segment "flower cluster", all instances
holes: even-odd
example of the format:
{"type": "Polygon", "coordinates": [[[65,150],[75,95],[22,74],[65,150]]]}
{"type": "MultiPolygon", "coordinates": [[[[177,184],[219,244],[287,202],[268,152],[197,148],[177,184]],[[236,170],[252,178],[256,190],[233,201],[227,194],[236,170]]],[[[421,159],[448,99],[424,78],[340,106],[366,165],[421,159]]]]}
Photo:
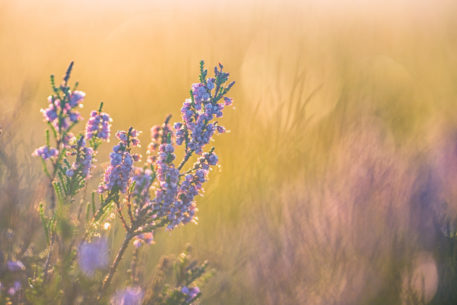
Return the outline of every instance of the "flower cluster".
{"type": "Polygon", "coordinates": [[[181,111],[183,122],[175,123],[174,127],[176,132],[176,143],[179,145],[186,144],[186,150],[201,154],[204,145],[208,144],[212,137],[215,131],[221,133],[225,132],[225,128],[216,122],[213,122],[213,119],[222,117],[222,112],[225,106],[230,106],[233,101],[229,98],[224,96],[230,89],[235,82],[230,83],[226,88],[224,85],[228,80],[229,74],[222,71],[223,67],[222,64],[215,68],[215,78],[211,78],[205,79],[207,72],[201,65],[201,82],[192,85],[192,95],[191,99],[187,99],[184,103],[181,111]],[[224,103],[219,101],[224,97],[224,103]]]}
{"type": "Polygon", "coordinates": [[[148,146],[147,151],[148,156],[147,163],[151,165],[157,161],[157,156],[159,149],[160,144],[167,143],[172,141],[173,133],[167,121],[162,126],[156,125],[151,128],[151,141],[148,146]]]}
{"type": "Polygon", "coordinates": [[[181,223],[185,224],[193,220],[197,209],[194,199],[199,193],[203,191],[202,185],[207,180],[207,176],[211,165],[216,165],[218,160],[217,155],[213,152],[209,153],[205,153],[195,164],[193,168],[193,173],[186,174],[184,181],[180,184],[176,200],[172,209],[168,211],[168,216],[169,222],[168,229],[172,229],[181,223]]]}
{"type": "Polygon", "coordinates": [[[178,190],[179,174],[179,170],[174,167],[173,160],[175,159],[174,148],[172,144],[161,144],[159,147],[159,155],[156,164],[157,179],[159,183],[159,187],[156,191],[156,196],[154,204],[154,211],[157,211],[157,217],[169,216],[171,211],[174,209],[173,204],[175,200],[178,190]]]}
{"type": "Polygon", "coordinates": [[[99,187],[99,192],[118,190],[124,193],[126,192],[133,168],[133,161],[139,161],[139,155],[130,153],[130,148],[133,146],[139,146],[139,142],[138,135],[141,133],[130,127],[129,132],[123,131],[116,132],[116,136],[119,140],[119,143],[113,147],[113,151],[110,155],[111,161],[104,174],[104,181],[99,187]]]}
{"type": "Polygon", "coordinates": [[[17,271],[21,271],[25,270],[25,266],[24,265],[21,261],[17,260],[19,261],[8,261],[7,263],[7,267],[9,271],[13,272],[17,271]]]}
{"type": "MultiPolygon", "coordinates": [[[[22,285],[20,281],[14,281],[13,285],[10,287],[9,287],[7,291],[10,296],[14,296],[15,295],[22,289],[22,285]]],[[[3,288],[1,282],[0,284],[0,292],[2,288],[3,288]]]]}
{"type": "Polygon", "coordinates": [[[58,150],[50,147],[46,145],[38,148],[34,151],[32,155],[35,156],[41,157],[44,160],[46,160],[52,157],[54,157],[58,155],[58,150]]]}
{"type": "Polygon", "coordinates": [[[79,141],[75,145],[71,145],[72,151],[68,154],[76,156],[76,160],[73,163],[70,168],[66,170],[66,175],[71,178],[75,173],[79,173],[82,178],[88,178],[90,171],[94,152],[91,147],[87,147],[85,142],[84,137],[81,136],[79,141]]]}
{"type": "Polygon", "coordinates": [[[200,293],[200,289],[197,287],[192,287],[190,288],[186,286],[183,286],[181,290],[181,294],[182,293],[187,297],[186,302],[188,303],[195,299],[200,293]]]}
{"type": "Polygon", "coordinates": [[[90,117],[86,125],[86,139],[98,138],[102,140],[109,141],[110,135],[110,129],[112,120],[108,114],[100,111],[93,111],[90,113],[90,117]]]}
{"type": "Polygon", "coordinates": [[[60,131],[62,130],[66,130],[74,123],[78,122],[81,118],[79,112],[75,111],[75,108],[83,105],[81,103],[85,97],[85,93],[81,91],[75,91],[73,92],[67,91],[63,98],[58,97],[53,95],[48,97],[48,101],[49,105],[46,109],[41,109],[46,122],[48,122],[52,124],[56,130],[60,131]]]}
{"type": "Polygon", "coordinates": [[[152,170],[146,168],[134,167],[133,174],[131,180],[131,184],[135,183],[132,194],[133,204],[139,209],[144,206],[148,206],[150,203],[150,193],[149,191],[153,181],[153,174],[152,170]]]}

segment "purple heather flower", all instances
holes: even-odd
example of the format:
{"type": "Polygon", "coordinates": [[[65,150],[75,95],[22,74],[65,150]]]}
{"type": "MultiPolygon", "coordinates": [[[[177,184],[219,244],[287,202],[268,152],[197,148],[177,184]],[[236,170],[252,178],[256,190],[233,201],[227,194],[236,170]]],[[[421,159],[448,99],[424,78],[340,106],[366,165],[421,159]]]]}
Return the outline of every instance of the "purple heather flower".
{"type": "Polygon", "coordinates": [[[17,260],[19,261],[9,261],[7,262],[7,266],[8,270],[13,272],[17,271],[21,271],[25,270],[25,266],[24,265],[21,261],[17,260]]]}
{"type": "Polygon", "coordinates": [[[176,136],[176,144],[179,145],[186,143],[186,148],[200,155],[204,145],[208,144],[216,130],[222,134],[225,130],[223,127],[212,122],[213,119],[222,117],[224,107],[232,104],[232,100],[224,95],[234,85],[231,82],[225,89],[222,85],[228,80],[229,73],[222,72],[222,67],[220,64],[219,69],[215,68],[215,78],[208,78],[205,83],[192,84],[192,100],[188,99],[185,101],[181,109],[183,123],[178,123],[174,125],[176,136]],[[220,98],[224,98],[224,102],[219,102],[220,98]],[[212,92],[215,88],[213,97],[212,92]]]}
{"type": "Polygon", "coordinates": [[[69,101],[70,107],[74,108],[78,106],[79,104],[84,98],[86,94],[84,92],[80,91],[75,91],[70,94],[70,98],[69,101]]]}
{"type": "Polygon", "coordinates": [[[209,100],[211,96],[210,97],[209,91],[210,89],[205,87],[205,85],[200,83],[196,83],[192,85],[192,93],[196,104],[201,105],[202,102],[205,102],[209,100]]]}
{"type": "Polygon", "coordinates": [[[82,106],[81,103],[85,96],[85,93],[80,91],[75,91],[69,94],[68,101],[66,97],[63,101],[54,96],[48,96],[49,107],[41,110],[46,121],[52,124],[58,131],[65,130],[70,127],[71,124],[77,122],[82,119],[79,113],[73,109],[78,106],[82,106]]]}
{"type": "Polygon", "coordinates": [[[129,180],[132,175],[134,158],[130,153],[130,146],[139,146],[139,141],[138,136],[140,133],[132,128],[128,131],[130,132],[120,131],[116,133],[116,137],[120,140],[119,144],[113,147],[113,151],[110,155],[111,162],[105,172],[104,181],[99,188],[99,192],[110,191],[116,186],[122,193],[126,192],[129,180]]]}
{"type": "Polygon", "coordinates": [[[79,257],[79,265],[82,271],[88,276],[93,276],[96,270],[105,268],[108,264],[108,246],[106,238],[98,238],[90,242],[83,242],[79,248],[78,259],[79,257]]]}
{"type": "Polygon", "coordinates": [[[34,151],[32,155],[41,157],[44,160],[46,160],[52,157],[54,157],[58,155],[58,150],[54,148],[51,148],[47,146],[41,146],[34,151]]]}
{"type": "Polygon", "coordinates": [[[225,106],[229,106],[232,105],[233,101],[231,98],[225,97],[224,98],[224,102],[225,106]]]}
{"type": "Polygon", "coordinates": [[[193,174],[189,174],[185,175],[184,179],[178,187],[175,201],[171,204],[167,206],[162,206],[162,215],[158,214],[161,216],[166,215],[169,222],[167,229],[171,230],[180,224],[185,224],[192,221],[196,222],[195,214],[197,210],[196,204],[194,198],[203,191],[203,183],[206,182],[210,166],[211,165],[217,165],[218,159],[215,153],[211,152],[212,153],[205,153],[193,166],[194,170],[193,174]]]}
{"type": "Polygon", "coordinates": [[[168,140],[173,138],[173,132],[168,124],[164,124],[161,126],[156,125],[151,128],[151,141],[147,149],[148,158],[147,159],[147,163],[151,165],[157,161],[157,154],[159,151],[159,147],[161,144],[168,143],[168,140]]]}
{"type": "Polygon", "coordinates": [[[76,144],[71,146],[72,150],[68,155],[75,155],[77,159],[73,163],[71,167],[66,172],[66,176],[72,177],[75,172],[79,171],[82,178],[89,178],[90,171],[92,164],[93,155],[94,151],[91,147],[87,147],[83,136],[79,140],[76,144]]]}
{"type": "MultiPolygon", "coordinates": [[[[174,149],[171,144],[161,144],[159,147],[159,156],[156,164],[157,168],[156,170],[157,176],[159,183],[159,188],[156,192],[156,201],[157,205],[166,209],[174,202],[177,191],[177,186],[179,178],[179,172],[174,166],[173,161],[175,158],[174,149]]],[[[165,215],[167,211],[162,211],[161,216],[165,215]]]]}
{"type": "Polygon", "coordinates": [[[112,297],[111,301],[111,305],[141,305],[143,300],[144,293],[140,287],[129,287],[123,290],[115,292],[117,293],[112,297]]]}
{"type": "Polygon", "coordinates": [[[215,82],[215,78],[209,78],[207,81],[207,89],[211,91],[213,88],[214,90],[215,82]]]}
{"type": "Polygon", "coordinates": [[[200,293],[200,289],[197,287],[188,288],[187,286],[183,286],[181,290],[182,293],[188,297],[186,301],[187,302],[189,302],[195,299],[200,293]]]}
{"type": "Polygon", "coordinates": [[[218,161],[218,159],[217,155],[213,152],[211,153],[205,153],[203,156],[207,161],[209,165],[216,165],[218,161]]]}
{"type": "Polygon", "coordinates": [[[136,167],[133,172],[133,175],[130,181],[135,184],[133,191],[133,201],[137,208],[142,208],[140,207],[146,206],[150,204],[150,195],[149,191],[152,183],[152,171],[149,169],[147,169],[136,167]]]}
{"type": "Polygon", "coordinates": [[[98,138],[109,142],[110,133],[110,129],[112,120],[108,114],[103,112],[92,111],[89,119],[86,125],[86,138],[89,139],[94,138],[98,138]]]}
{"type": "Polygon", "coordinates": [[[56,107],[52,104],[47,108],[45,109],[41,109],[42,114],[43,112],[43,116],[44,116],[46,121],[51,122],[52,122],[57,119],[58,116],[56,107]]]}

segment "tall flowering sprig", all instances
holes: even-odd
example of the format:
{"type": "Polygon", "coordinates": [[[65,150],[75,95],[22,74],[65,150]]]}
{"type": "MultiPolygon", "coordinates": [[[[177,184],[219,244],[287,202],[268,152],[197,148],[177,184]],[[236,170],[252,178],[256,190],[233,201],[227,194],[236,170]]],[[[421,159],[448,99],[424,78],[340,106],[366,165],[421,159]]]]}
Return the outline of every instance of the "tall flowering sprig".
{"type": "MultiPolygon", "coordinates": [[[[109,139],[110,120],[108,115],[101,112],[101,106],[98,112],[101,117],[101,126],[93,132],[90,145],[86,145],[85,135],[80,135],[77,139],[71,132],[82,119],[78,109],[82,107],[82,103],[86,95],[84,92],[77,90],[78,82],[71,89],[69,81],[73,66],[73,61],[69,66],[60,85],[56,87],[54,76],[50,76],[53,92],[48,98],[48,107],[41,110],[48,127],[46,134],[46,144],[34,151],[33,155],[39,157],[42,161],[44,171],[49,179],[50,193],[50,209],[46,211],[40,203],[40,217],[42,221],[48,245],[48,253],[43,267],[44,280],[48,280],[48,271],[51,267],[53,248],[56,239],[59,234],[58,227],[61,230],[59,240],[66,240],[70,235],[62,228],[71,228],[75,220],[79,222],[84,198],[80,201],[77,217],[69,219],[64,219],[64,210],[68,212],[67,208],[60,208],[56,210],[56,204],[60,202],[60,206],[75,202],[75,197],[81,189],[87,186],[87,180],[90,176],[90,172],[93,165],[94,158],[99,142],[93,142],[92,138],[97,138],[97,141],[109,139]]],[[[68,246],[70,254],[73,247],[73,242],[60,247],[68,246]]]]}
{"type": "Polygon", "coordinates": [[[93,148],[86,146],[86,142],[82,134],[77,141],[74,139],[67,149],[66,156],[63,160],[63,164],[60,165],[61,168],[58,173],[59,181],[57,182],[55,187],[57,191],[62,192],[65,197],[70,197],[75,196],[77,192],[85,186],[87,180],[90,176],[90,171],[92,167],[94,152],[93,148]],[[70,164],[69,158],[73,158],[74,161],[70,164]],[[63,171],[65,175],[62,174],[63,171]]]}
{"type": "Polygon", "coordinates": [[[53,94],[48,97],[48,107],[44,109],[41,109],[45,122],[47,122],[51,129],[56,141],[57,146],[64,144],[64,140],[70,131],[82,118],[77,109],[83,107],[82,103],[86,95],[85,93],[76,89],[78,84],[76,83],[72,90],[68,83],[73,67],[73,61],[69,66],[60,86],[56,87],[53,74],[51,77],[51,83],[53,91],[53,94]]]}
{"type": "Polygon", "coordinates": [[[119,143],[113,147],[113,151],[110,155],[110,164],[107,168],[104,175],[104,180],[99,187],[99,192],[102,193],[106,191],[113,192],[119,191],[122,193],[126,193],[128,185],[133,169],[133,162],[139,160],[139,155],[131,153],[131,148],[139,145],[138,135],[141,133],[132,128],[127,131],[120,131],[116,133],[116,137],[119,139],[119,143]]]}
{"type": "Polygon", "coordinates": [[[109,142],[110,136],[110,131],[112,120],[108,113],[102,112],[103,104],[102,102],[98,111],[93,111],[90,113],[90,117],[86,125],[86,139],[90,142],[92,147],[97,148],[101,143],[103,141],[109,142]]]}
{"type": "Polygon", "coordinates": [[[221,133],[225,132],[225,128],[214,119],[222,117],[224,107],[232,105],[232,100],[225,96],[235,83],[233,82],[228,83],[229,74],[223,71],[223,66],[220,64],[214,68],[214,77],[210,78],[206,78],[208,72],[204,68],[203,60],[200,65],[200,83],[196,83],[192,85],[191,98],[186,100],[181,108],[182,122],[178,122],[174,126],[176,134],[176,144],[180,145],[185,144],[186,156],[194,153],[201,154],[204,146],[209,143],[215,131],[221,133]]]}
{"type": "MultiPolygon", "coordinates": [[[[79,152],[67,154],[68,151],[74,150],[75,137],[70,131],[82,118],[77,109],[83,106],[82,103],[85,97],[85,93],[76,89],[78,85],[77,82],[72,90],[69,84],[69,80],[73,67],[73,61],[69,66],[59,87],[55,85],[54,75],[51,75],[51,82],[53,94],[48,97],[48,107],[40,110],[44,117],[44,121],[48,124],[49,128],[46,132],[46,145],[39,148],[34,151],[33,155],[41,158],[44,170],[48,177],[51,190],[51,209],[54,209],[56,197],[61,200],[69,194],[75,194],[67,187],[66,173],[73,173],[69,168],[69,162],[66,158],[67,155],[77,155],[78,159],[81,155],[85,160],[85,164],[90,166],[92,151],[86,150],[81,154],[79,152]],[[51,164],[51,170],[48,169],[48,159],[51,164]],[[55,142],[51,144],[50,134],[55,142]]],[[[89,168],[84,169],[88,172],[89,168]]],[[[79,162],[80,160],[74,161],[79,162]]]]}
{"type": "Polygon", "coordinates": [[[168,223],[167,228],[171,230],[180,224],[184,224],[192,221],[197,222],[195,215],[197,210],[194,198],[203,191],[202,185],[206,180],[210,166],[217,165],[217,157],[213,149],[208,153],[203,154],[204,147],[212,138],[215,132],[223,133],[226,129],[215,120],[222,117],[224,107],[232,105],[232,100],[224,95],[233,87],[234,82],[228,83],[229,74],[224,72],[222,64],[214,68],[214,78],[206,78],[207,74],[202,60],[200,67],[200,83],[192,84],[191,98],[185,101],[181,110],[182,121],[174,124],[174,136],[159,137],[160,128],[154,127],[152,135],[151,150],[156,152],[156,159],[150,157],[150,161],[155,163],[157,174],[158,185],[153,209],[155,212],[154,216],[159,218],[165,217],[168,223]],[[179,165],[175,167],[173,162],[175,158],[174,152],[175,148],[173,144],[181,145],[185,142],[185,156],[179,165]],[[188,172],[180,173],[185,164],[194,153],[204,155],[188,172]],[[171,141],[174,137],[175,142],[171,141]]]}
{"type": "Polygon", "coordinates": [[[72,164],[66,171],[66,175],[69,177],[73,177],[79,174],[81,178],[86,179],[89,177],[94,151],[91,147],[86,147],[86,142],[83,136],[80,137],[76,144],[75,144],[70,147],[73,149],[68,152],[68,156],[75,156],[75,160],[72,164]]]}

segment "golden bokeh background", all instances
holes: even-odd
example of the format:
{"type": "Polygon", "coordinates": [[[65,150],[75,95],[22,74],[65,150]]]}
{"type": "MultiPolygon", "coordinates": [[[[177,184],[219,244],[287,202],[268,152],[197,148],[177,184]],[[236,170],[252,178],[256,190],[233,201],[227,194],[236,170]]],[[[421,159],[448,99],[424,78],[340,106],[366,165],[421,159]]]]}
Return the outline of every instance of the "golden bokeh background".
{"type": "MultiPolygon", "coordinates": [[[[199,62],[203,58],[209,68],[221,61],[236,83],[230,94],[234,99],[235,110],[227,109],[223,120],[230,133],[217,137],[215,144],[222,168],[212,173],[204,197],[199,198],[199,223],[156,235],[157,242],[143,256],[153,266],[161,254],[179,252],[188,241],[193,245],[195,256],[209,260],[216,273],[203,291],[203,304],[406,304],[403,298],[390,297],[395,290],[400,296],[410,269],[413,281],[419,282],[417,272],[425,275],[424,297],[429,301],[436,294],[438,281],[430,212],[441,209],[431,205],[418,207],[417,191],[428,168],[455,168],[438,162],[457,125],[457,2],[416,0],[385,1],[279,0],[211,1],[81,0],[3,1],[0,6],[0,124],[5,134],[18,139],[3,148],[17,155],[23,177],[17,181],[28,183],[30,167],[39,178],[39,164],[27,156],[44,138],[42,117],[39,112],[50,92],[49,75],[62,76],[70,60],[75,62],[72,79],[78,81],[86,95],[83,118],[102,101],[114,120],[114,129],[126,129],[131,126],[144,131],[142,142],[147,143],[150,126],[161,123],[169,112],[176,118],[193,82],[197,82],[199,62]]],[[[442,191],[448,204],[446,215],[452,219],[457,209],[454,182],[446,180],[449,185],[442,191]]],[[[37,204],[37,200],[16,203],[25,206],[37,204]]]]}

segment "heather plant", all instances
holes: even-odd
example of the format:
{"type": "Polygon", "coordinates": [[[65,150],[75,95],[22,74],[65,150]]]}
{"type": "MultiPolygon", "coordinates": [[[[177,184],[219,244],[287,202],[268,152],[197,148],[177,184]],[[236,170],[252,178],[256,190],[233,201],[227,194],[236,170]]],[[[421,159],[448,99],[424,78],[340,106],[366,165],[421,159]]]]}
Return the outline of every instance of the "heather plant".
{"type": "Polygon", "coordinates": [[[145,271],[140,266],[142,249],[154,243],[154,235],[162,229],[170,231],[190,222],[198,222],[196,196],[202,194],[210,172],[219,163],[214,147],[208,147],[215,134],[224,133],[225,129],[220,122],[224,108],[233,103],[226,95],[235,82],[228,82],[229,75],[220,63],[214,70],[214,78],[209,76],[201,61],[199,83],[194,84],[181,109],[181,120],[172,124],[170,114],[161,125],[151,127],[151,140],[147,147],[147,157],[143,158],[139,152],[141,132],[132,127],[115,133],[116,140],[109,157],[109,163],[101,177],[96,173],[97,159],[103,159],[98,148],[111,140],[111,117],[103,111],[104,104],[92,112],[84,129],[77,130],[84,118],[80,112],[86,94],[78,89],[78,83],[71,87],[69,82],[74,63],[69,65],[61,83],[57,86],[54,76],[51,76],[52,91],[46,108],[41,109],[47,127],[45,144],[32,153],[42,164],[48,187],[47,197],[39,204],[38,212],[43,228],[43,248],[38,242],[19,258],[11,250],[7,253],[0,252],[0,303],[17,304],[170,304],[196,304],[201,296],[200,288],[210,274],[207,262],[200,263],[190,258],[190,246],[176,258],[163,256],[155,270],[150,270],[154,279],[150,283],[143,280],[145,271]],[[122,260],[130,260],[127,282],[114,281],[122,260]],[[175,153],[182,149],[182,159],[178,161],[175,153]],[[123,240],[117,249],[117,242],[121,233],[123,240]],[[132,255],[125,255],[130,247],[132,255]],[[110,260],[110,253],[114,253],[114,260],[110,260]]]}

